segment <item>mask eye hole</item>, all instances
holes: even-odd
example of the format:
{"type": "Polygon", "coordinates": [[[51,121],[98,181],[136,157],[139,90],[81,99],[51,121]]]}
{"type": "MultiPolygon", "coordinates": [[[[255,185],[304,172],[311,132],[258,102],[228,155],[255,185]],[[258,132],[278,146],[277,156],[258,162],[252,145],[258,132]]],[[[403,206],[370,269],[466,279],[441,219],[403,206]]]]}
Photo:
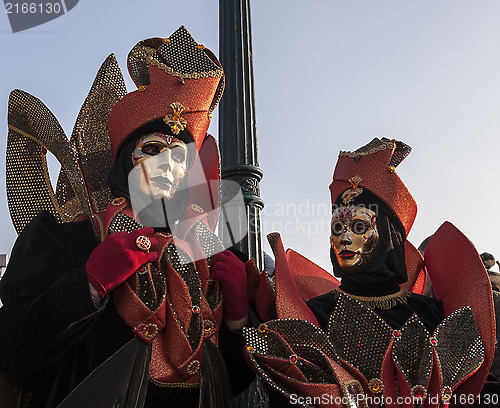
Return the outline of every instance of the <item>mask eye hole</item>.
{"type": "Polygon", "coordinates": [[[179,147],[174,147],[172,150],[172,158],[175,162],[179,163],[183,163],[186,159],[186,154],[185,150],[179,147]]]}
{"type": "Polygon", "coordinates": [[[360,235],[361,235],[367,232],[368,228],[368,225],[364,222],[360,220],[355,220],[352,225],[352,230],[355,234],[360,235]]]}
{"type": "Polygon", "coordinates": [[[141,149],[141,152],[148,155],[153,156],[158,154],[163,150],[161,145],[160,145],[156,143],[147,143],[149,144],[145,144],[141,149]]]}
{"type": "Polygon", "coordinates": [[[331,228],[332,235],[337,236],[341,235],[344,231],[344,225],[340,221],[336,221],[332,223],[331,228]]]}

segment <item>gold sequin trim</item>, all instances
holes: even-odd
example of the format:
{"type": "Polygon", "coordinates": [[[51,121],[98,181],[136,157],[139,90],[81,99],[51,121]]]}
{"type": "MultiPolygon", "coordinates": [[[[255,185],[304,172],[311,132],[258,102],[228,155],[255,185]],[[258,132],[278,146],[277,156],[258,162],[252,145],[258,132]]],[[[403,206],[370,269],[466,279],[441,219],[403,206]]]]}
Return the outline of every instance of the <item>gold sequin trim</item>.
{"type": "Polygon", "coordinates": [[[353,295],[343,291],[339,288],[335,288],[332,292],[336,292],[343,293],[348,296],[359,301],[368,307],[372,309],[376,308],[385,309],[389,309],[395,306],[399,303],[406,303],[411,294],[411,293],[407,291],[402,289],[398,292],[393,294],[388,295],[379,297],[369,297],[359,296],[353,295]]]}
{"type": "Polygon", "coordinates": [[[98,216],[94,215],[92,215],[92,218],[97,226],[99,231],[99,238],[101,242],[106,238],[105,227],[104,227],[102,219],[98,216]]]}
{"type": "Polygon", "coordinates": [[[219,70],[204,72],[196,73],[198,72],[187,74],[182,74],[176,71],[172,68],[152,57],[148,55],[146,58],[146,63],[156,66],[167,73],[167,74],[185,79],[199,79],[212,77],[217,78],[221,78],[223,75],[223,71],[219,70]]]}
{"type": "Polygon", "coordinates": [[[168,233],[158,232],[155,234],[163,237],[168,238],[172,237],[172,234],[168,233]]]}
{"type": "Polygon", "coordinates": [[[361,156],[359,157],[370,155],[386,149],[393,149],[397,146],[394,142],[390,141],[383,143],[379,146],[373,148],[365,152],[356,152],[342,151],[339,153],[339,157],[348,157],[353,158],[357,156],[361,156]]]}
{"type": "Polygon", "coordinates": [[[366,396],[364,393],[363,388],[360,383],[356,380],[350,380],[344,382],[341,386],[342,390],[342,394],[350,400],[350,401],[355,400],[357,403],[356,407],[363,408],[369,408],[367,403],[366,396]]]}
{"type": "Polygon", "coordinates": [[[154,384],[159,387],[166,388],[199,388],[199,383],[167,383],[161,382],[155,379],[150,376],[149,381],[150,381],[154,384]]]}

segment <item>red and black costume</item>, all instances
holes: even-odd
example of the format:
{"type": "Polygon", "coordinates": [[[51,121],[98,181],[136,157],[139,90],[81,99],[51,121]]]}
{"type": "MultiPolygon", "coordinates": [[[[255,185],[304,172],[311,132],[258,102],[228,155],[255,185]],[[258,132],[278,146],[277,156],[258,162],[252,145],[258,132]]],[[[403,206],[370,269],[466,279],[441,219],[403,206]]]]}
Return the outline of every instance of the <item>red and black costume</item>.
{"type": "MultiPolygon", "coordinates": [[[[135,231],[144,227],[135,218],[128,199],[127,174],[131,167],[130,148],[146,128],[171,134],[196,146],[190,161],[199,163],[208,182],[219,178],[219,152],[215,141],[207,132],[212,112],[220,99],[224,85],[222,68],[212,52],[196,42],[183,26],[168,39],[157,38],[141,41],[129,54],[129,70],[139,90],[125,95],[123,80],[113,55],[104,63],[81,111],[69,145],[55,118],[40,101],[21,91],[12,92],[9,108],[9,198],[12,217],[20,235],[14,247],[7,271],[0,283],[0,370],[12,388],[11,402],[14,407],[137,407],[188,406],[231,407],[233,396],[247,387],[254,374],[246,372],[241,350],[245,340],[224,326],[222,292],[220,284],[211,278],[211,267],[206,255],[223,249],[213,231],[217,219],[218,191],[212,189],[209,197],[200,195],[196,188],[190,188],[175,201],[177,218],[182,228],[169,225],[150,232],[151,247],[143,250],[158,253],[95,306],[90,293],[88,261],[111,234],[135,231]],[[55,195],[46,174],[45,152],[52,151],[61,162],[62,168],[55,195]],[[225,362],[236,367],[229,367],[231,372],[239,371],[241,375],[228,379],[225,362]]],[[[96,263],[107,263],[103,247],[96,263]]]]}
{"type": "MultiPolygon", "coordinates": [[[[245,329],[248,360],[263,379],[295,406],[355,407],[407,407],[470,406],[483,387],[492,361],[494,349],[494,314],[489,281],[481,261],[473,245],[451,223],[444,223],[434,235],[427,247],[424,260],[405,238],[416,216],[416,203],[394,170],[411,150],[402,141],[374,139],[371,143],[353,152],[341,152],[330,188],[333,208],[345,204],[378,208],[376,222],[380,238],[372,257],[362,266],[349,270],[341,268],[332,247],[332,261],[335,274],[343,279],[340,284],[306,260],[291,252],[285,253],[278,235],[271,238],[276,257],[276,269],[274,283],[277,320],[272,320],[255,329],[245,329]],[[422,296],[426,271],[431,277],[437,300],[422,296]],[[308,290],[307,275],[314,278],[308,290]]],[[[492,388],[483,390],[491,400],[498,391],[498,384],[491,384],[492,388]]],[[[289,405],[276,397],[275,406],[289,405]]]]}

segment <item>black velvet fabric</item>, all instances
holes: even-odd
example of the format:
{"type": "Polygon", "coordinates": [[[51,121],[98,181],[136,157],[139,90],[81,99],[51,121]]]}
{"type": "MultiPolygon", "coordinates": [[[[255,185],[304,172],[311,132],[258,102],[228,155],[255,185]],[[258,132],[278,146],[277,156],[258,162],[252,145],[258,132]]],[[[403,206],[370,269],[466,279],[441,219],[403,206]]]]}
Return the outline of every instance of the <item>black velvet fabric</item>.
{"type": "MultiPolygon", "coordinates": [[[[25,229],[15,243],[7,270],[0,282],[0,295],[3,305],[0,309],[0,372],[22,390],[20,408],[55,408],[70,392],[98,366],[133,338],[133,333],[116,312],[109,294],[97,309],[92,302],[85,267],[86,262],[93,250],[98,244],[89,221],[60,224],[48,213],[44,212],[37,216],[25,229]]],[[[251,383],[253,375],[246,366],[242,352],[244,337],[221,327],[219,341],[223,354],[231,372],[241,374],[230,378],[236,394],[241,391],[251,383]]],[[[149,384],[145,407],[149,408],[198,406],[199,389],[189,388],[162,388],[149,384]]]]}
{"type": "Polygon", "coordinates": [[[85,264],[91,252],[98,244],[89,221],[61,225],[48,213],[40,213],[25,229],[15,243],[6,273],[0,282],[0,295],[3,305],[0,309],[0,369],[13,381],[23,386],[23,407],[54,407],[92,370],[134,336],[131,331],[114,310],[113,303],[108,298],[98,310],[92,302],[85,268],[85,264]]]}
{"type": "MultiPolygon", "coordinates": [[[[335,275],[342,279],[347,278],[353,281],[364,283],[376,283],[383,282],[393,284],[405,283],[407,279],[407,273],[405,261],[405,251],[404,247],[405,235],[404,229],[399,220],[379,198],[364,188],[364,192],[353,200],[352,204],[364,206],[376,213],[376,224],[379,235],[379,241],[375,249],[373,254],[366,264],[347,270],[342,269],[339,265],[332,247],[330,255],[335,275]]],[[[340,196],[334,204],[334,210],[343,204],[340,196]]],[[[371,296],[379,296],[377,293],[371,296]]]]}

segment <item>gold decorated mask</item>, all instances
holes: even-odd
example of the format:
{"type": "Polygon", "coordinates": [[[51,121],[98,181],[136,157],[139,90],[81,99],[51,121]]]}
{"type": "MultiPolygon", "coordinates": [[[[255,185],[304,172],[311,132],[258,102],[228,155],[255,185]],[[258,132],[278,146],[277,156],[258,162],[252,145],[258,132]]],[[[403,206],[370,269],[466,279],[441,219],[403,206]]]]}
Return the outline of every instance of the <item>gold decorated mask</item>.
{"type": "Polygon", "coordinates": [[[376,224],[376,213],[364,206],[352,205],[347,206],[341,206],[334,212],[331,224],[331,245],[334,249],[339,266],[343,269],[349,269],[364,266],[372,256],[379,239],[379,235],[376,224]]]}
{"type": "Polygon", "coordinates": [[[163,198],[169,199],[173,197],[184,179],[187,169],[187,148],[184,142],[170,135],[166,135],[161,133],[152,133],[144,136],[139,139],[132,154],[132,162],[134,165],[133,174],[134,186],[139,189],[142,193],[154,200],[163,198]]]}

